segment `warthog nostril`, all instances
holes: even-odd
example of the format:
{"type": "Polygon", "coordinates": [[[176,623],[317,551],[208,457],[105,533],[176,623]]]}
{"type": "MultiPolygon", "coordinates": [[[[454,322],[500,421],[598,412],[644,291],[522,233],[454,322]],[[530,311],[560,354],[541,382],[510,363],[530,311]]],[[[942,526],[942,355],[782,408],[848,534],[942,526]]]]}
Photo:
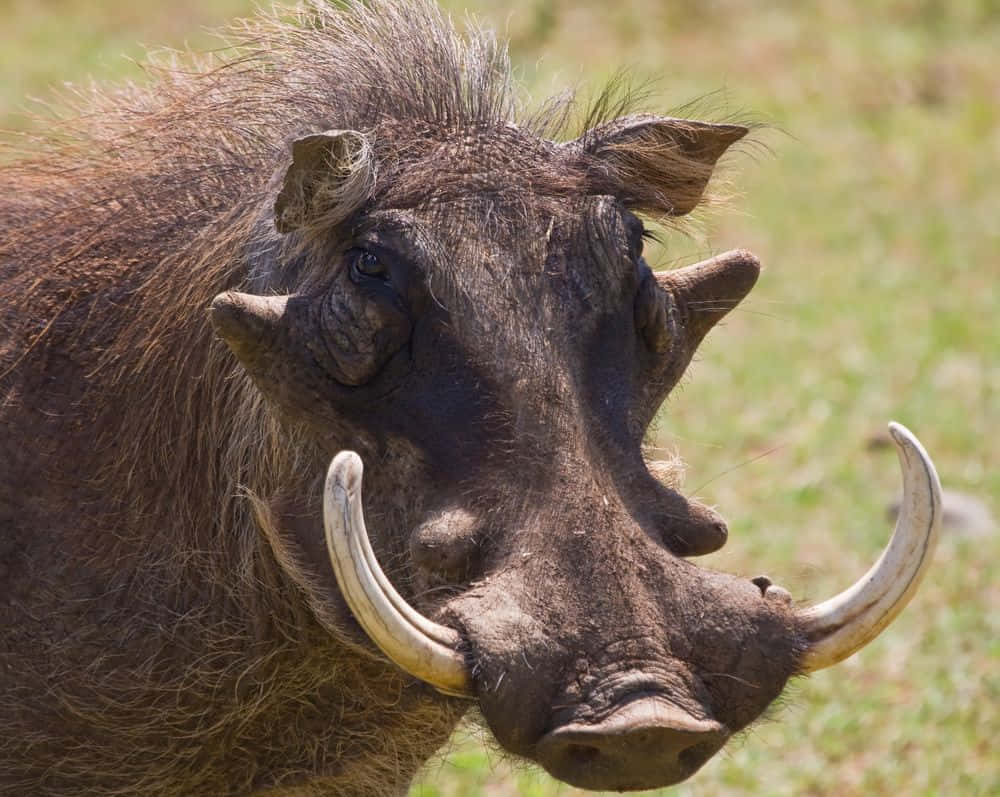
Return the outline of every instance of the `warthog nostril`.
{"type": "Polygon", "coordinates": [[[566,746],[566,756],[580,766],[587,766],[593,763],[601,755],[601,751],[595,746],[571,743],[566,746]]]}
{"type": "Polygon", "coordinates": [[[542,738],[537,747],[537,759],[550,774],[573,785],[592,790],[638,790],[670,785],[688,777],[725,743],[728,733],[718,722],[694,717],[659,697],[643,697],[630,701],[603,721],[595,724],[574,723],[558,727],[542,738]]]}

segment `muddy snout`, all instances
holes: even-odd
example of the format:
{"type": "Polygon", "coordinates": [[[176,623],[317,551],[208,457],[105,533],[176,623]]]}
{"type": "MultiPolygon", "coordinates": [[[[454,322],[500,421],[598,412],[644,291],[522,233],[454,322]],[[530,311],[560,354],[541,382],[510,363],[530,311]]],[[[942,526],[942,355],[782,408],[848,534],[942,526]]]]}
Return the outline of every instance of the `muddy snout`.
{"type": "Polygon", "coordinates": [[[537,760],[554,777],[583,789],[627,791],[649,789],[672,784],[687,778],[723,746],[729,735],[724,726],[712,720],[694,718],[662,697],[645,693],[627,698],[617,710],[596,724],[573,722],[557,727],[542,738],[537,745],[537,760]]]}

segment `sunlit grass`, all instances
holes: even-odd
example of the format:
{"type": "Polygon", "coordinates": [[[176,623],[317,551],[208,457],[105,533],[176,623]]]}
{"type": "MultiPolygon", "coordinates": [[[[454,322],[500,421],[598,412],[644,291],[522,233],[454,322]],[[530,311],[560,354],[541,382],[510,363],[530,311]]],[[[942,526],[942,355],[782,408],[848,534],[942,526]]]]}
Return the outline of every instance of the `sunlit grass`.
{"type": "MultiPolygon", "coordinates": [[[[667,248],[652,256],[664,267],[729,247],[748,246],[767,267],[749,301],[708,338],[688,378],[667,404],[655,430],[655,443],[681,452],[688,463],[687,488],[718,506],[730,520],[730,544],[707,565],[749,575],[765,572],[803,599],[821,598],[849,583],[869,565],[890,532],[884,509],[898,487],[897,467],[891,450],[868,445],[890,418],[909,424],[933,454],[945,484],[980,497],[1000,516],[1000,454],[993,442],[1000,424],[1000,17],[996,3],[902,0],[862,3],[632,2],[504,0],[470,6],[512,37],[514,58],[526,81],[541,93],[570,83],[596,84],[624,65],[656,78],[650,107],[668,109],[705,95],[704,108],[765,121],[757,142],[728,163],[740,195],[727,210],[706,217],[694,236],[667,235],[667,248]]],[[[944,537],[934,570],[908,610],[875,644],[839,667],[794,684],[772,718],[736,741],[675,794],[801,795],[993,795],[1000,789],[1000,536],[944,537]]],[[[39,10],[33,3],[6,3],[0,35],[0,126],[22,125],[10,114],[24,96],[89,74],[139,76],[119,55],[139,55],[137,43],[207,42],[198,29],[247,9],[239,0],[176,4],[65,1],[39,10]]],[[[462,735],[446,759],[432,763],[412,795],[423,797],[578,794],[532,770],[514,767],[462,735]]]]}

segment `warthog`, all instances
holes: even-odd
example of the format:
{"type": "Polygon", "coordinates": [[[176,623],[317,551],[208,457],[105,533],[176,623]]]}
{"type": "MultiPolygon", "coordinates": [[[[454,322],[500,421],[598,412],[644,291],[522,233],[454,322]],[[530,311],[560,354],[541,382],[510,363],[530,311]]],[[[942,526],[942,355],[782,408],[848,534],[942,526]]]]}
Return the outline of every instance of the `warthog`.
{"type": "Polygon", "coordinates": [[[642,789],[685,779],[766,708],[792,676],[835,663],[874,637],[908,601],[927,562],[937,523],[937,483],[929,460],[907,430],[893,426],[907,490],[897,531],[883,559],[854,588],[816,607],[800,607],[776,584],[699,569],[686,558],[720,548],[728,535],[722,518],[653,476],[640,448],[646,428],[705,334],[755,283],[759,264],[742,250],[658,275],[643,262],[643,216],[670,220],[699,205],[718,157],[747,132],[743,127],[636,114],[604,95],[578,135],[568,134],[566,100],[520,114],[504,51],[485,33],[458,34],[423,0],[381,1],[248,22],[227,63],[160,71],[151,85],[94,96],[78,116],[56,126],[32,152],[8,158],[0,177],[0,626],[1,791],[19,794],[399,794],[474,704],[502,746],[572,784],[598,789],[642,789]]]}

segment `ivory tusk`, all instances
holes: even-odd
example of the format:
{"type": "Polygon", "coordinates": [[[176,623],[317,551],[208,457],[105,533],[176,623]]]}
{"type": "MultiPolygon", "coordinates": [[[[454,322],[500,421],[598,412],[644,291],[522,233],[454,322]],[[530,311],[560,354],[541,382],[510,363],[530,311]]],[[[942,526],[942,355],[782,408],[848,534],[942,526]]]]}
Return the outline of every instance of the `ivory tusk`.
{"type": "Polygon", "coordinates": [[[939,532],[941,517],[941,487],[934,465],[918,440],[902,424],[890,423],[889,429],[898,453],[903,479],[903,498],[894,533],[882,555],[867,573],[852,586],[833,598],[799,613],[809,645],[803,657],[802,668],[805,673],[831,666],[848,657],[872,640],[888,626],[914,595],[921,580],[928,570],[939,532]]]}
{"type": "Polygon", "coordinates": [[[324,489],[323,510],[327,547],[338,584],[353,613],[368,635],[389,658],[402,669],[447,694],[466,697],[472,696],[464,657],[457,649],[461,639],[455,630],[434,623],[416,612],[391,585],[378,563],[370,544],[364,520],[361,493],[363,466],[360,457],[352,451],[343,451],[336,456],[329,467],[324,489]]]}

